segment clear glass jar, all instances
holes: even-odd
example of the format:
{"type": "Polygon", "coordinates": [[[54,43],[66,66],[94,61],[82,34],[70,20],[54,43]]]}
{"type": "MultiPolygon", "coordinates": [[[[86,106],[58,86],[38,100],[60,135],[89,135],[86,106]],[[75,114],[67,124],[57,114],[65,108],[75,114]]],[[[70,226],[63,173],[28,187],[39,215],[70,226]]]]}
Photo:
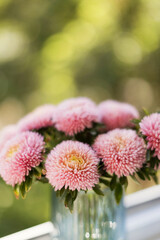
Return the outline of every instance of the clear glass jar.
{"type": "Polygon", "coordinates": [[[105,196],[99,196],[92,191],[88,191],[88,194],[80,193],[74,204],[74,209],[72,214],[70,211],[64,207],[64,203],[62,202],[60,198],[57,198],[55,192],[53,192],[52,197],[52,220],[54,225],[57,230],[58,234],[58,239],[63,240],[93,240],[97,239],[102,240],[125,240],[124,234],[125,236],[124,225],[124,212],[123,201],[118,205],[116,204],[113,192],[112,193],[108,187],[105,191],[105,196]]]}

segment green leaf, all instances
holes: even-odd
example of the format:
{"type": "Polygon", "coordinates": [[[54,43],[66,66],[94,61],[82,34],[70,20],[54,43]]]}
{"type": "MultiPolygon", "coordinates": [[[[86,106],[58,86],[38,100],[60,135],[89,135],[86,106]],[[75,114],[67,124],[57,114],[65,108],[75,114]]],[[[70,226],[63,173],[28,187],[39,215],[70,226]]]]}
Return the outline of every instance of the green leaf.
{"type": "Polygon", "coordinates": [[[158,183],[158,179],[156,175],[152,175],[152,178],[157,185],[158,183]]]}
{"type": "Polygon", "coordinates": [[[149,111],[145,108],[143,108],[143,112],[144,110],[145,115],[149,115],[149,111]]]}
{"type": "Polygon", "coordinates": [[[109,181],[104,177],[100,177],[99,181],[101,182],[99,183],[102,183],[107,186],[110,187],[110,181],[109,181]]]}
{"type": "Polygon", "coordinates": [[[119,182],[116,186],[115,191],[115,196],[117,204],[119,204],[122,198],[123,194],[123,188],[121,184],[119,182]]]}
{"type": "Polygon", "coordinates": [[[37,167],[35,168],[34,168],[33,172],[34,170],[34,176],[39,178],[40,180],[41,176],[41,169],[37,167]]]}
{"type": "Polygon", "coordinates": [[[138,124],[140,123],[140,120],[138,119],[132,119],[131,122],[137,125],[138,124]]]}
{"type": "Polygon", "coordinates": [[[78,190],[73,191],[71,192],[72,196],[72,200],[75,201],[77,197],[78,194],[78,190]]]}
{"type": "Polygon", "coordinates": [[[150,161],[151,157],[151,154],[150,150],[147,150],[146,157],[147,161],[150,161]]]}
{"type": "Polygon", "coordinates": [[[113,191],[115,189],[117,181],[117,176],[115,175],[114,174],[110,183],[110,189],[113,191]]]}
{"type": "Polygon", "coordinates": [[[126,177],[126,181],[124,185],[125,189],[126,190],[128,186],[128,179],[126,177]]]}
{"type": "Polygon", "coordinates": [[[65,206],[69,208],[70,212],[74,211],[73,210],[73,202],[74,202],[72,198],[72,194],[70,193],[68,193],[65,198],[65,203],[64,201],[65,206]]]}
{"type": "Polygon", "coordinates": [[[138,171],[140,172],[137,172],[138,177],[142,180],[145,180],[145,177],[142,172],[138,171]]]}
{"type": "Polygon", "coordinates": [[[17,183],[14,187],[14,194],[17,200],[18,198],[19,200],[19,195],[20,191],[19,186],[17,183]]]}
{"type": "Polygon", "coordinates": [[[125,189],[128,187],[128,181],[127,177],[123,176],[124,177],[120,177],[119,180],[120,184],[123,185],[124,185],[125,189]]]}
{"type": "Polygon", "coordinates": [[[104,196],[104,194],[100,188],[100,187],[97,183],[97,186],[96,184],[94,188],[93,186],[93,191],[97,194],[101,196],[104,196]]]}
{"type": "Polygon", "coordinates": [[[68,195],[67,194],[71,192],[67,187],[67,189],[63,188],[60,190],[59,191],[59,195],[62,199],[66,199],[64,198],[68,195]]]}
{"type": "Polygon", "coordinates": [[[35,179],[40,182],[44,183],[44,184],[49,182],[47,178],[46,177],[43,177],[35,179]]]}
{"type": "Polygon", "coordinates": [[[58,197],[61,197],[61,199],[65,199],[67,195],[71,192],[68,188],[66,190],[65,187],[64,187],[60,190],[55,191],[56,193],[57,198],[58,197]]]}
{"type": "Polygon", "coordinates": [[[35,167],[36,171],[40,173],[41,175],[42,169],[40,166],[36,166],[38,167],[35,167]]]}
{"type": "Polygon", "coordinates": [[[131,177],[133,181],[139,185],[140,183],[135,176],[135,174],[129,176],[131,177]]]}
{"type": "Polygon", "coordinates": [[[150,175],[154,175],[158,172],[154,169],[150,168],[149,171],[150,175]]]}
{"type": "Polygon", "coordinates": [[[99,173],[100,172],[102,171],[103,173],[104,164],[101,160],[98,166],[99,173]]]}
{"type": "Polygon", "coordinates": [[[148,180],[151,180],[149,170],[148,168],[142,168],[141,170],[148,180]]]}
{"type": "Polygon", "coordinates": [[[157,162],[156,165],[157,171],[159,169],[160,163],[160,162],[157,162]]]}
{"type": "Polygon", "coordinates": [[[156,164],[156,161],[152,158],[150,162],[150,166],[151,168],[155,168],[156,164]]]}
{"type": "Polygon", "coordinates": [[[119,182],[123,185],[125,184],[127,178],[124,176],[123,176],[119,178],[119,182]]]}
{"type": "Polygon", "coordinates": [[[20,190],[22,198],[25,199],[26,196],[25,183],[26,182],[22,182],[20,186],[20,190]]]}
{"type": "Polygon", "coordinates": [[[29,177],[27,177],[25,183],[25,191],[28,192],[31,188],[33,180],[33,179],[29,177]]]}
{"type": "Polygon", "coordinates": [[[102,131],[100,130],[106,129],[106,128],[105,124],[101,123],[94,123],[93,125],[93,129],[97,132],[102,131]]]}
{"type": "Polygon", "coordinates": [[[111,178],[114,177],[105,171],[104,176],[107,178],[111,178]]]}
{"type": "Polygon", "coordinates": [[[156,166],[159,166],[160,162],[158,158],[156,157],[152,157],[150,160],[150,166],[153,170],[156,166]]]}
{"type": "Polygon", "coordinates": [[[60,197],[64,194],[65,188],[63,187],[60,191],[60,195],[59,193],[60,197]]]}
{"type": "Polygon", "coordinates": [[[60,190],[57,190],[56,193],[56,197],[59,197],[60,195],[60,190]]]}

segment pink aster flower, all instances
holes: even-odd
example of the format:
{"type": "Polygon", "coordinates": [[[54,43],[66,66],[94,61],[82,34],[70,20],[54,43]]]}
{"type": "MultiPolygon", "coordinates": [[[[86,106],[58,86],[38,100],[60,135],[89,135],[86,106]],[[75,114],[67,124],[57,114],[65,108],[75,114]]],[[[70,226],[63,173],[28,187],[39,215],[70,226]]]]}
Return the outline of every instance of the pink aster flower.
{"type": "Polygon", "coordinates": [[[17,134],[17,126],[15,125],[9,125],[5,127],[0,131],[0,151],[2,150],[7,141],[17,134]]]}
{"type": "Polygon", "coordinates": [[[54,118],[55,126],[59,131],[63,131],[64,132],[68,135],[73,135],[84,130],[86,128],[91,128],[93,122],[97,122],[98,120],[98,115],[96,105],[89,99],[84,97],[80,97],[78,98],[74,98],[67,100],[64,101],[58,106],[57,111],[54,118]]]}
{"type": "Polygon", "coordinates": [[[8,141],[4,147],[0,154],[0,173],[2,177],[6,182],[6,183],[12,185],[13,187],[16,183],[20,184],[25,180],[25,176],[28,175],[31,168],[38,166],[42,160],[42,153],[44,150],[44,143],[43,138],[40,134],[32,132],[25,132],[19,134],[8,141]]]}
{"type": "Polygon", "coordinates": [[[147,148],[153,150],[155,150],[155,152],[154,156],[157,156],[159,160],[160,158],[160,113],[154,113],[149,116],[145,116],[142,120],[140,124],[140,131],[141,131],[143,135],[145,135],[148,142],[147,144],[147,148]]]}
{"type": "Polygon", "coordinates": [[[96,155],[96,154],[89,145],[76,141],[64,141],[56,146],[50,153],[46,161],[45,168],[46,166],[46,176],[49,180],[50,184],[56,189],[54,190],[59,190],[64,187],[66,190],[68,186],[71,191],[77,189],[78,191],[83,190],[92,189],[93,186],[98,183],[99,179],[98,169],[97,167],[99,160],[96,155]]]}
{"type": "Polygon", "coordinates": [[[99,104],[98,109],[99,107],[99,111],[101,122],[103,122],[106,126],[107,130],[111,130],[117,128],[133,127],[133,125],[131,122],[131,120],[135,118],[139,118],[139,114],[136,108],[133,106],[129,104],[112,100],[108,100],[99,104]]]}
{"type": "Polygon", "coordinates": [[[142,167],[143,164],[146,160],[146,147],[143,139],[138,136],[135,131],[131,130],[121,129],[116,129],[104,134],[102,134],[97,137],[93,146],[93,148],[97,153],[104,163],[104,166],[106,170],[112,174],[115,173],[118,177],[131,175],[135,172],[142,167]]]}
{"type": "Polygon", "coordinates": [[[53,124],[52,118],[55,112],[55,106],[49,104],[47,105],[43,105],[37,108],[32,112],[27,115],[19,121],[18,126],[19,130],[22,131],[27,131],[31,130],[38,129],[45,127],[53,126],[54,122],[53,124]]]}

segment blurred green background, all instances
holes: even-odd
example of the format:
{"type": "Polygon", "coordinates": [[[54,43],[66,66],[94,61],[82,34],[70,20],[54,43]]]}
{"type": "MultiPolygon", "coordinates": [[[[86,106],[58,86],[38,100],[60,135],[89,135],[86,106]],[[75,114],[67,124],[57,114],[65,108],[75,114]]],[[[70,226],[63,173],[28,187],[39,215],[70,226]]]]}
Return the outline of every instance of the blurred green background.
{"type": "MultiPolygon", "coordinates": [[[[52,0],[27,0],[0,0],[0,128],[7,124],[14,123],[26,113],[42,103],[57,103],[66,98],[76,96],[85,96],[90,97],[98,103],[105,99],[112,98],[133,104],[139,109],[145,107],[151,111],[157,110],[160,102],[160,7],[160,0],[52,0]]],[[[0,237],[40,223],[50,219],[50,190],[48,186],[36,184],[28,195],[26,200],[15,200],[12,189],[0,180],[0,237]]],[[[141,188],[132,183],[128,192],[132,192],[141,188]]],[[[147,182],[144,186],[149,186],[147,182]]]]}

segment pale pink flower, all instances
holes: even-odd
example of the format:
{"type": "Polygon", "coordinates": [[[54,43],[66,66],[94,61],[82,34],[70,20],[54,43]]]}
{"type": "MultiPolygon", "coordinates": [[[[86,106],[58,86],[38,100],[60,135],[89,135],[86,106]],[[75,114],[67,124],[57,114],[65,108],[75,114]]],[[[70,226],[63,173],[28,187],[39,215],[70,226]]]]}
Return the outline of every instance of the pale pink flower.
{"type": "Polygon", "coordinates": [[[89,145],[76,141],[64,141],[58,145],[52,150],[47,158],[45,165],[46,169],[46,176],[49,180],[50,184],[56,189],[54,190],[59,190],[63,188],[67,189],[68,188],[73,191],[77,189],[78,191],[83,190],[92,189],[93,186],[98,183],[99,179],[98,168],[99,159],[97,158],[96,154],[89,145]]]}
{"type": "Polygon", "coordinates": [[[78,133],[82,131],[86,128],[91,128],[93,122],[97,122],[98,120],[97,106],[89,99],[84,97],[80,97],[78,98],[74,98],[67,100],[63,101],[57,108],[57,111],[53,118],[55,123],[56,123],[55,126],[59,131],[63,131],[64,132],[68,135],[73,135],[78,133]]]}
{"type": "Polygon", "coordinates": [[[25,180],[25,176],[27,176],[32,168],[37,166],[41,163],[42,159],[42,153],[44,150],[44,143],[43,138],[40,134],[32,132],[23,132],[12,138],[6,143],[3,150],[1,151],[0,156],[0,173],[5,182],[13,186],[16,184],[20,184],[25,180]]]}
{"type": "Polygon", "coordinates": [[[15,125],[9,125],[5,127],[0,131],[0,151],[2,150],[7,141],[17,134],[18,130],[17,131],[17,126],[15,125]]]}
{"type": "Polygon", "coordinates": [[[107,130],[111,130],[117,128],[133,127],[134,125],[130,122],[135,118],[139,118],[139,114],[136,108],[133,106],[129,104],[112,100],[108,100],[99,104],[98,108],[101,122],[103,122],[106,126],[107,130]]]}
{"type": "Polygon", "coordinates": [[[18,126],[19,130],[22,131],[37,130],[46,127],[53,126],[54,124],[52,120],[52,118],[55,112],[55,106],[50,104],[46,104],[48,105],[43,105],[37,108],[32,112],[28,114],[19,121],[18,126]]]}
{"type": "Polygon", "coordinates": [[[154,156],[157,156],[159,160],[160,158],[160,113],[154,113],[149,116],[145,116],[142,120],[140,124],[140,130],[142,133],[142,134],[146,136],[146,140],[148,141],[147,146],[148,149],[155,150],[155,152],[154,156]]]}
{"type": "Polygon", "coordinates": [[[104,166],[106,170],[112,174],[115,173],[118,177],[131,175],[135,172],[142,167],[143,164],[146,160],[146,147],[143,139],[138,136],[135,131],[131,130],[121,129],[116,129],[104,134],[102,134],[97,137],[93,146],[93,148],[97,153],[104,163],[104,166]]]}

